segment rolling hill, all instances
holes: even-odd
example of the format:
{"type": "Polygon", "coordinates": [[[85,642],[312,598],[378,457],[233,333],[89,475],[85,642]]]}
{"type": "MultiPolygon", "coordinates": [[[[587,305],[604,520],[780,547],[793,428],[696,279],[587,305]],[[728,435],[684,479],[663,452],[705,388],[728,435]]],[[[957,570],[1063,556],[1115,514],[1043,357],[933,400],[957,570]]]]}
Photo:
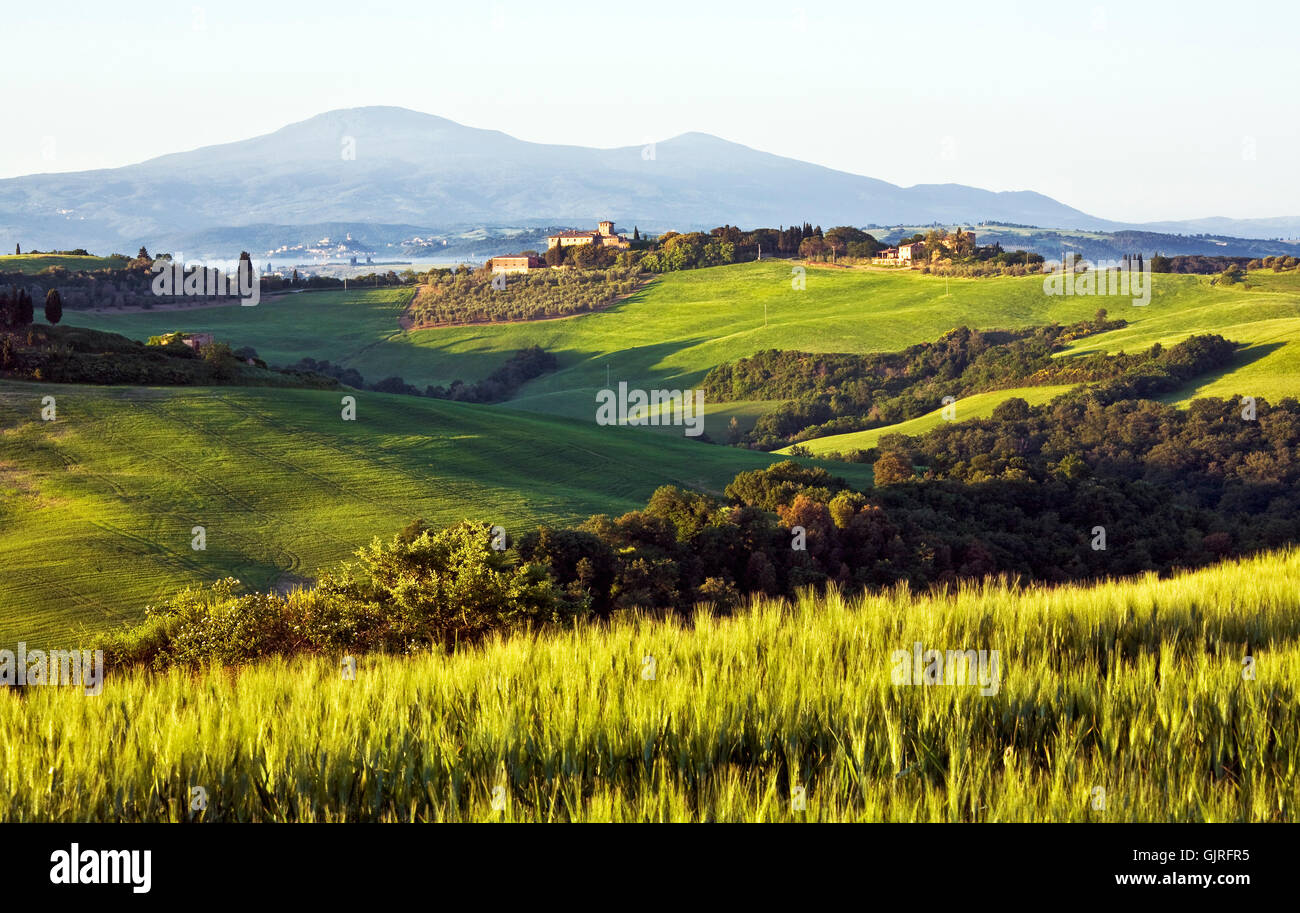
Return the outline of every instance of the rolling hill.
{"type": "MultiPolygon", "coordinates": [[[[876,446],[882,436],[889,434],[922,435],[940,426],[947,420],[944,415],[945,407],[941,407],[921,417],[871,430],[832,435],[810,440],[801,446],[816,455],[837,453],[844,454],[854,450],[866,450],[876,446]]],[[[1000,402],[1015,397],[1025,399],[1031,406],[1046,403],[1074,388],[1068,385],[1015,388],[973,395],[957,400],[953,405],[956,422],[989,417],[1000,402]]],[[[776,452],[789,455],[791,447],[776,452]]]]}
{"type": "MultiPolygon", "coordinates": [[[[1041,279],[951,280],[910,273],[810,268],[805,291],[791,289],[789,263],[769,261],[666,275],[632,298],[604,312],[559,320],[401,332],[395,324],[411,290],[388,289],[309,293],[269,299],[256,308],[224,307],[114,314],[69,313],[66,320],[139,338],[171,330],[210,331],[236,345],[252,345],[272,363],[290,363],[305,355],[355,367],[372,382],[395,373],[418,385],[483,378],[519,348],[536,343],[557,355],[561,369],[529,383],[506,406],[468,406],[421,398],[363,393],[358,424],[339,421],[338,393],[259,389],[139,389],[0,383],[0,558],[12,569],[0,597],[12,626],[0,635],[50,636],[79,623],[101,624],[136,615],[144,604],[177,585],[231,574],[258,588],[294,582],[419,514],[434,523],[479,516],[513,527],[632,510],[660,484],[674,483],[718,492],[738,472],[781,457],[685,441],[671,428],[655,435],[594,425],[594,393],[609,380],[649,388],[689,388],[718,363],[769,348],[861,352],[898,350],[961,325],[994,328],[1077,321],[1105,306],[1130,326],[1076,342],[1071,352],[1132,350],[1212,331],[1246,344],[1233,368],[1169,398],[1182,402],[1196,395],[1296,396],[1300,387],[1300,275],[1254,273],[1247,288],[1214,287],[1205,276],[1157,276],[1153,301],[1144,309],[1107,297],[1045,297],[1041,279]],[[60,420],[51,427],[35,421],[39,397],[57,396],[60,420]],[[189,549],[190,529],[207,526],[207,552],[189,549]]],[[[708,403],[707,433],[720,441],[732,415],[745,428],[771,403],[708,403]]],[[[931,415],[902,426],[865,432],[852,442],[828,438],[805,445],[822,452],[865,446],[885,432],[923,430],[931,415]]],[[[1040,400],[1052,389],[981,394],[959,406],[959,419],[984,414],[1010,394],[1040,400]]],[[[835,463],[832,470],[866,486],[868,467],[835,463]]]]}
{"type": "MultiPolygon", "coordinates": [[[[771,456],[505,410],[370,393],[358,394],[356,422],[341,420],[340,393],[284,389],[88,387],[0,381],[0,588],[0,642],[46,642],[82,625],[92,629],[139,617],[146,604],[180,587],[233,575],[255,589],[292,585],[350,554],[374,535],[389,536],[417,515],[434,524],[487,519],[518,533],[539,524],[579,521],[596,512],[620,513],[640,507],[658,485],[674,484],[720,493],[737,472],[771,464],[771,456]],[[42,396],[56,397],[57,422],[39,421],[42,396]],[[205,527],[206,550],[190,547],[193,527],[205,527]]],[[[841,475],[868,486],[867,467],[845,467],[841,475]]]]}
{"type": "MultiPolygon", "coordinates": [[[[891,352],[940,336],[954,327],[1007,328],[1090,319],[1099,307],[1129,321],[1129,327],[1079,341],[1072,351],[1139,349],[1212,331],[1246,344],[1235,369],[1216,378],[1206,392],[1276,397],[1300,393],[1300,273],[1252,272],[1248,289],[1211,286],[1209,277],[1156,274],[1151,304],[1135,308],[1127,298],[1045,296],[1042,278],[948,280],[909,272],[809,268],[804,291],[793,290],[789,261],[768,261],[667,274],[621,304],[599,313],[556,320],[401,332],[395,320],[412,292],[398,289],[303,294],[271,299],[256,308],[227,307],[117,314],[70,313],[65,320],[138,338],[178,329],[211,332],[235,345],[253,345],[268,362],[286,364],[306,355],[356,368],[370,383],[394,374],[419,387],[482,379],[520,348],[536,344],[557,355],[559,370],[524,385],[510,408],[592,421],[595,393],[609,382],[649,388],[683,388],[699,382],[714,365],[772,348],[819,352],[891,352]]],[[[763,404],[712,404],[707,432],[719,441],[731,414],[751,423],[763,404]]]]}

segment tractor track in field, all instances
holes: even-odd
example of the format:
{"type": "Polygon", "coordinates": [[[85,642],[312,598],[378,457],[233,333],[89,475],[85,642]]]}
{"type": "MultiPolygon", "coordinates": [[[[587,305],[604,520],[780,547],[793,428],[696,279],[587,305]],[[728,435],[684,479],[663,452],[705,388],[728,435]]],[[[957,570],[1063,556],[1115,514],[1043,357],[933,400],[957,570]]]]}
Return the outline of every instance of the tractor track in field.
{"type": "MultiPolygon", "coordinates": [[[[283,431],[313,440],[318,445],[342,452],[359,461],[377,468],[381,468],[404,478],[412,478],[410,468],[397,461],[386,458],[378,448],[368,449],[339,437],[329,437],[324,440],[321,432],[304,426],[291,426],[285,425],[283,431]]],[[[373,497],[353,489],[346,489],[354,497],[388,511],[396,510],[400,512],[409,506],[409,501],[392,501],[373,497]]],[[[338,483],[277,457],[267,457],[259,452],[249,449],[249,451],[316,480],[323,485],[336,490],[340,487],[338,483]]],[[[270,416],[254,410],[246,405],[231,401],[227,404],[234,410],[264,424],[269,424],[270,416]]]]}
{"type": "MultiPolygon", "coordinates": [[[[176,467],[183,477],[190,478],[217,492],[228,501],[252,516],[263,516],[263,512],[225,486],[200,473],[182,462],[148,449],[126,442],[121,434],[111,437],[114,444],[124,450],[176,467]]],[[[243,546],[238,552],[251,558],[259,552],[267,553],[271,565],[277,572],[301,570],[302,564],[301,555],[277,543],[236,533],[230,538],[243,546]]],[[[112,534],[143,545],[149,552],[167,557],[176,566],[200,573],[211,568],[180,551],[165,548],[155,540],[130,532],[105,521],[88,520],[94,525],[112,534]]],[[[226,439],[203,431],[202,427],[179,419],[154,405],[141,405],[144,410],[174,422],[184,424],[206,437],[214,437],[227,443],[226,439]]],[[[107,475],[100,473],[87,473],[91,477],[100,481],[112,489],[124,504],[134,499],[126,490],[107,475]]],[[[322,531],[320,535],[343,547],[352,545],[322,531]]],[[[265,557],[257,563],[268,563],[265,557]]],[[[194,523],[196,518],[190,518],[189,522],[194,523]]]]}

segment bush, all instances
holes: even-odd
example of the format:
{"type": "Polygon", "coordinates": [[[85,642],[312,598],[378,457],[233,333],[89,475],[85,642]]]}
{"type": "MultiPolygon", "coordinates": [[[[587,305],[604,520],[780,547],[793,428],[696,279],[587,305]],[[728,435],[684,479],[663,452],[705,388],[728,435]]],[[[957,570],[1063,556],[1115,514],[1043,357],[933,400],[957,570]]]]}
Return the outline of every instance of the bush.
{"type": "Polygon", "coordinates": [[[492,548],[491,526],[467,522],[436,532],[415,523],[386,544],[377,539],[357,552],[359,564],[324,576],[315,588],[282,595],[271,593],[236,594],[237,580],[225,579],[205,589],[187,589],[148,610],[146,623],[107,644],[106,655],[115,664],[145,664],[156,669],[209,664],[237,665],[267,656],[344,650],[401,652],[423,647],[476,642],[494,631],[562,621],[585,613],[586,601],[567,598],[559,590],[543,565],[517,562],[514,557],[492,548]]]}

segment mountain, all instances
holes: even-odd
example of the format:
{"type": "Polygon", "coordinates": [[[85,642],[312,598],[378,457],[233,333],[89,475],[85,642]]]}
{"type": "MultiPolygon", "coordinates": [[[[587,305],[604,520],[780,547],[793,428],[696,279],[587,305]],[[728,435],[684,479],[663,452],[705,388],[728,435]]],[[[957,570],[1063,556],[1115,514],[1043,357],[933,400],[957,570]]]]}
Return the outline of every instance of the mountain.
{"type": "Polygon", "coordinates": [[[1222,237],[1265,239],[1300,239],[1300,217],[1237,219],[1222,217],[1211,217],[1183,221],[1146,223],[1135,227],[1154,232],[1170,232],[1189,235],[1210,235],[1222,237]]]}
{"type": "Polygon", "coordinates": [[[757,227],[811,220],[823,224],[915,224],[993,221],[1064,228],[1111,229],[1123,226],[1090,216],[1033,191],[995,192],[954,184],[904,187],[767,153],[701,133],[688,133],[651,146],[602,149],[525,142],[498,131],[467,127],[443,118],[396,107],[368,107],[328,112],[259,137],[165,156],[122,168],[0,179],[0,242],[34,248],[81,246],[128,251],[142,242],[154,249],[187,250],[184,243],[207,237],[254,248],[267,234],[266,228],[323,224],[423,226],[427,231],[478,226],[592,225],[600,217],[652,230],[706,228],[726,223],[757,227]]]}

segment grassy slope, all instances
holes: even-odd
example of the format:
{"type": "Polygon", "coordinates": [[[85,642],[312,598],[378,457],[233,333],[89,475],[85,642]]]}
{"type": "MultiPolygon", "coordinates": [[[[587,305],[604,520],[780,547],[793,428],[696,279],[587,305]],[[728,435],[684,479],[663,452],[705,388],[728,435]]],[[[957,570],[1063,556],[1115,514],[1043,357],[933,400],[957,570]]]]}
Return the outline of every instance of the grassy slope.
{"type": "Polygon", "coordinates": [[[1041,821],[1296,821],[1299,781],[1300,553],[1291,551],[1176,576],[1054,589],[966,588],[950,598],[887,593],[855,600],[803,598],[793,606],[767,603],[722,620],[701,615],[693,626],[632,618],[535,637],[521,636],[448,655],[360,658],[356,680],[342,678],[336,656],[266,664],[233,676],[223,671],[112,675],[97,699],[70,688],[33,688],[23,700],[0,700],[0,786],[11,820],[186,820],[191,786],[202,785],[211,797],[204,820],[1041,821]],[[894,682],[894,650],[998,650],[996,694],[959,684],[926,687],[894,682]],[[791,784],[807,788],[807,811],[791,810],[791,784]],[[1255,659],[1253,678],[1243,676],[1244,643],[1255,659]],[[656,658],[655,679],[641,678],[644,656],[656,658]],[[502,812],[491,808],[497,786],[508,801],[502,812]]]}
{"type": "Polygon", "coordinates": [[[771,347],[816,351],[889,351],[935,337],[958,325],[1015,326],[1089,318],[1099,305],[1094,299],[1044,297],[1040,280],[952,281],[946,298],[944,280],[910,274],[809,268],[804,292],[792,289],[790,263],[768,261],[667,275],[620,305],[601,313],[553,321],[397,332],[396,315],[409,291],[314,293],[271,299],[256,308],[231,307],[118,315],[69,314],[68,321],[141,337],[176,328],[213,332],[237,345],[250,344],[271,362],[309,354],[355,367],[370,381],[394,373],[417,385],[479,379],[494,370],[516,349],[537,343],[560,357],[562,371],[528,384],[512,406],[590,419],[595,392],[609,379],[634,385],[678,387],[698,382],[713,365],[771,347]]]}
{"type": "MultiPolygon", "coordinates": [[[[620,513],[641,506],[656,486],[672,483],[720,493],[737,472],[770,464],[767,455],[504,410],[369,393],[358,394],[358,421],[340,420],[340,393],[243,388],[104,388],[0,382],[0,577],[0,644],[61,636],[74,624],[97,626],[137,615],[150,600],[183,585],[231,575],[259,589],[296,576],[310,576],[377,534],[389,535],[415,516],[447,524],[467,517],[498,522],[514,533],[542,522],[572,522],[598,512],[620,513]],[[51,424],[35,421],[44,395],[56,396],[58,420],[51,424]],[[190,549],[191,527],[207,529],[207,551],[190,549]]],[[[869,485],[866,467],[837,467],[840,474],[869,485]]]]}
{"type": "MultiPolygon", "coordinates": [[[[828,436],[808,441],[802,445],[815,454],[834,452],[846,453],[855,449],[868,449],[876,445],[881,436],[894,433],[910,435],[924,434],[942,425],[945,420],[942,407],[918,418],[876,429],[828,436]]],[[[996,406],[1006,399],[1014,397],[1024,398],[1031,406],[1048,402],[1073,388],[1069,385],[1017,388],[973,395],[957,401],[955,422],[991,416],[996,406]]],[[[789,453],[787,448],[778,453],[789,453]]]]}
{"type": "MultiPolygon", "coordinates": [[[[1300,396],[1300,274],[1252,273],[1248,287],[1226,288],[1211,286],[1209,276],[1155,276],[1156,292],[1150,305],[1136,308],[1126,299],[1093,298],[1071,299],[1091,302],[1130,322],[1129,327],[1078,340],[1058,357],[1091,352],[1141,351],[1158,342],[1169,346],[1197,333],[1216,333],[1244,345],[1231,367],[1165,399],[1183,405],[1198,397],[1256,396],[1275,401],[1287,396],[1300,396]]],[[[872,447],[881,435],[891,433],[922,434],[941,423],[941,408],[921,418],[879,429],[817,439],[805,444],[814,454],[872,447]]],[[[1033,404],[1049,401],[1070,387],[1017,389],[979,395],[963,401],[976,408],[959,409],[958,420],[989,416],[999,401],[1018,395],[1033,404]]]]}
{"type": "MultiPolygon", "coordinates": [[[[562,370],[527,384],[511,404],[515,408],[592,420],[595,391],[610,381],[645,387],[683,387],[698,382],[713,365],[769,348],[832,352],[894,351],[936,337],[959,324],[988,328],[1076,321],[1103,307],[1131,322],[1130,328],[1080,342],[1076,350],[1136,348],[1158,340],[1172,343],[1195,332],[1218,332],[1256,346],[1243,355],[1240,371],[1210,389],[1231,392],[1238,377],[1263,395],[1300,394],[1300,343],[1289,343],[1300,326],[1300,274],[1252,273],[1252,290],[1212,288],[1207,277],[1156,275],[1154,300],[1145,308],[1134,307],[1127,298],[1045,296],[1041,278],[949,281],[912,273],[809,268],[804,292],[792,289],[790,263],[770,261],[667,275],[627,301],[603,313],[553,321],[399,332],[395,320],[412,292],[395,290],[311,293],[269,300],[257,308],[231,307],[119,315],[69,314],[68,321],[142,337],[175,328],[214,332],[236,344],[252,344],[268,361],[284,363],[308,354],[357,368],[370,382],[395,374],[419,386],[483,378],[519,348],[536,343],[558,355],[562,370]]],[[[728,411],[752,418],[758,406],[728,411]]],[[[709,426],[711,436],[726,424],[724,417],[709,426]]]]}
{"type": "Polygon", "coordinates": [[[120,314],[95,314],[79,311],[65,311],[64,322],[122,334],[139,340],[171,331],[210,332],[237,347],[251,344],[269,364],[285,366],[305,356],[358,367],[369,382],[377,381],[401,371],[385,370],[394,338],[401,333],[396,322],[413,295],[412,289],[387,289],[311,292],[265,297],[257,307],[230,306],[148,311],[120,314]]]}
{"type": "Polygon", "coordinates": [[[89,271],[105,269],[119,269],[125,267],[127,259],[119,257],[79,256],[69,255],[31,254],[11,255],[0,256],[0,273],[9,272],[17,272],[32,275],[51,267],[61,267],[70,271],[89,271]]]}
{"type": "Polygon", "coordinates": [[[1183,404],[1199,396],[1257,396],[1276,401],[1286,396],[1300,396],[1300,273],[1277,274],[1265,271],[1250,273],[1249,288],[1212,288],[1209,277],[1177,277],[1182,287],[1169,301],[1158,300],[1138,317],[1129,316],[1130,307],[1113,313],[1131,320],[1129,327],[1075,342],[1071,352],[1141,350],[1157,342],[1168,345],[1195,333],[1214,332],[1246,345],[1229,370],[1216,374],[1190,389],[1168,398],[1183,404]]]}
{"type": "MultiPolygon", "coordinates": [[[[1300,275],[1255,274],[1249,290],[1214,288],[1201,276],[1157,276],[1155,298],[1145,309],[1114,298],[1045,296],[1040,278],[950,281],[906,273],[809,269],[805,292],[791,289],[789,263],[767,262],[669,275],[609,312],[557,321],[399,333],[395,322],[411,291],[388,290],[312,293],[268,300],[257,308],[232,307],[105,316],[69,314],[69,321],[141,337],[172,329],[210,330],[236,344],[253,344],[269,361],[286,363],[307,354],[356,367],[372,381],[395,373],[417,383],[482,378],[519,347],[536,343],[558,354],[562,370],[527,385],[510,407],[577,418],[584,424],[530,426],[522,415],[504,410],[466,410],[422,400],[395,400],[374,430],[379,446],[331,430],[317,437],[280,433],[338,410],[301,402],[324,394],[191,391],[82,394],[92,422],[72,434],[74,470],[60,471],[61,447],[15,446],[11,431],[0,468],[0,488],[44,491],[49,506],[38,521],[8,521],[0,553],[21,555],[30,576],[21,584],[27,611],[44,613],[33,631],[59,625],[62,619],[133,610],[176,568],[180,579],[201,579],[229,572],[262,585],[284,572],[311,571],[361,540],[419,513],[441,520],[478,512],[563,519],[634,506],[660,481],[706,479],[713,489],[763,457],[672,441],[675,457],[646,453],[644,437],[627,441],[619,471],[610,474],[596,456],[613,439],[592,424],[595,391],[609,379],[635,385],[681,387],[697,382],[714,364],[772,347],[825,351],[885,351],[936,337],[954,326],[1001,327],[1081,320],[1103,307],[1132,326],[1078,343],[1075,350],[1138,348],[1212,330],[1251,344],[1238,369],[1192,392],[1271,396],[1300,391],[1300,275]],[[213,510],[239,512],[244,533],[237,546],[218,536],[199,565],[186,547],[189,527],[213,510]],[[112,594],[91,580],[121,553],[147,570],[112,594]],[[445,470],[441,460],[461,432],[475,442],[471,455],[493,440],[501,452],[496,465],[474,457],[445,470]],[[42,584],[39,541],[49,542],[68,572],[42,584]],[[171,480],[150,482],[137,457],[161,451],[171,480]],[[79,552],[95,560],[77,561],[64,544],[86,534],[89,517],[106,524],[79,552]],[[187,479],[186,498],[174,506],[165,491],[187,479]],[[235,397],[262,418],[248,418],[221,402],[235,397]],[[155,426],[122,420],[124,405],[146,418],[155,426]],[[71,506],[66,519],[53,507],[63,499],[71,506]],[[123,442],[108,453],[97,444],[117,439],[123,442]],[[234,551],[211,567],[220,548],[234,551]],[[251,421],[246,437],[230,433],[251,421]],[[383,492],[380,508],[367,491],[383,492]]],[[[764,404],[709,404],[708,434],[721,441],[732,414],[745,427],[764,404]]],[[[12,395],[30,415],[32,392],[12,395]]],[[[839,441],[810,447],[845,449],[839,441]]]]}

